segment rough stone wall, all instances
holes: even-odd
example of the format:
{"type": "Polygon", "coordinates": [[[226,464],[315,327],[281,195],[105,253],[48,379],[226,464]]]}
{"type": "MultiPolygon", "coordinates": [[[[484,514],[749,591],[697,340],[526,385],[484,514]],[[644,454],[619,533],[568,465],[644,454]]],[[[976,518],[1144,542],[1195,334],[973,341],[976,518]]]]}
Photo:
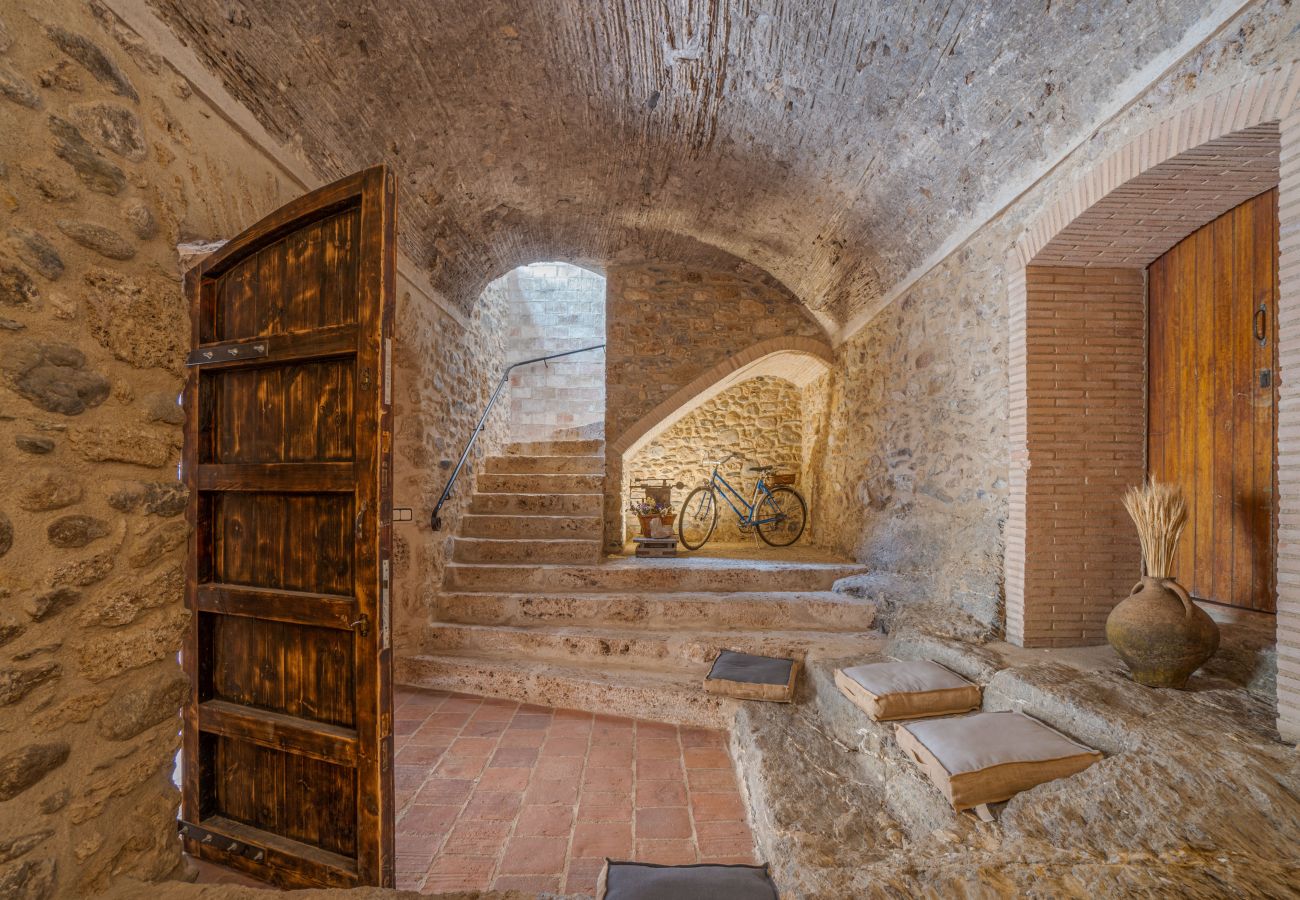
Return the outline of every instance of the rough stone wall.
{"type": "MultiPolygon", "coordinates": [[[[612,265],[607,272],[606,379],[605,432],[608,446],[659,404],[712,367],[764,339],[787,336],[824,338],[824,333],[790,293],[770,278],[670,264],[612,265]]],[[[629,483],[620,452],[607,450],[605,516],[607,549],[618,550],[622,545],[624,511],[629,483]]]]}
{"type": "MultiPolygon", "coordinates": [[[[789,382],[778,378],[760,376],[725,390],[670,427],[632,456],[626,467],[629,483],[642,479],[666,479],[682,482],[686,487],[673,493],[679,505],[693,488],[709,479],[716,451],[737,451],[745,460],[734,460],[720,471],[748,500],[756,477],[744,470],[750,465],[769,464],[800,474],[803,468],[803,424],[801,392],[789,382]]],[[[718,523],[712,541],[750,541],[754,537],[741,534],[731,508],[720,504],[718,523]]],[[[627,537],[639,533],[639,522],[630,515],[627,520],[627,537]]]]}
{"type": "Polygon", "coordinates": [[[182,240],[227,238],[301,192],[239,137],[190,88],[93,3],[53,0],[38,5],[1,0],[0,17],[0,465],[0,795],[0,896],[30,898],[82,896],[123,875],[152,881],[169,873],[180,861],[174,823],[180,796],[170,781],[180,725],[177,712],[188,688],[176,658],[189,617],[183,607],[184,491],[177,482],[183,412],[177,405],[190,329],[175,247],[182,240]]]}
{"type": "Polygon", "coordinates": [[[451,497],[441,511],[442,529],[434,533],[428,519],[488,400],[505,363],[509,294],[499,288],[486,290],[471,315],[468,330],[432,305],[405,293],[399,298],[394,346],[394,506],[414,509],[413,522],[394,524],[394,645],[399,653],[413,648],[428,620],[432,596],[439,589],[459,520],[468,507],[482,459],[500,450],[509,430],[509,407],[499,401],[458,478],[451,497]]]}
{"type": "Polygon", "coordinates": [[[1072,154],[1046,178],[983,228],[837,349],[838,363],[829,380],[829,437],[810,481],[821,488],[812,514],[823,542],[880,570],[912,576],[935,598],[951,600],[986,622],[1002,624],[1003,533],[1007,515],[1007,252],[1030,221],[1086,171],[1120,146],[1191,101],[1224,89],[1255,73],[1300,56],[1300,9],[1280,0],[1250,6],[1233,25],[1205,44],[1072,154]]]}
{"type": "MultiPolygon", "coordinates": [[[[560,261],[519,267],[489,286],[488,290],[505,290],[509,296],[507,363],[605,343],[605,278],[595,273],[560,261]]],[[[603,351],[595,351],[521,368],[512,374],[509,389],[509,428],[511,441],[533,441],[602,436],[605,410],[605,371],[603,351]]]]}

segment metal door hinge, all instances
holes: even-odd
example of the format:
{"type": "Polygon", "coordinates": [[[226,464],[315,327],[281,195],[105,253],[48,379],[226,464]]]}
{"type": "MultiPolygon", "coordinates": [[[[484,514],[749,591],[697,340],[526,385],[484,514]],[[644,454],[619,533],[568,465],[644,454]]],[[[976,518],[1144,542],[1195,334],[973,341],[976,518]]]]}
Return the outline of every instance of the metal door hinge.
{"type": "Polygon", "coordinates": [[[266,357],[268,353],[268,343],[264,340],[251,342],[228,344],[196,348],[189,353],[186,360],[186,365],[192,367],[216,364],[248,359],[266,357]]]}

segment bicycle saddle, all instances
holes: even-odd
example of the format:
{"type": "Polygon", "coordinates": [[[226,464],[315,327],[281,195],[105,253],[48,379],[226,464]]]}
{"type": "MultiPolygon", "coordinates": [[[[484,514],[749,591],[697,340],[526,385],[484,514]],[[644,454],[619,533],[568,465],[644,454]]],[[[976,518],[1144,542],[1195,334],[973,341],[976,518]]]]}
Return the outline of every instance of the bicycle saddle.
{"type": "Polygon", "coordinates": [[[749,467],[748,471],[758,473],[763,473],[772,471],[776,468],[772,465],[766,465],[764,466],[757,466],[749,467]]]}

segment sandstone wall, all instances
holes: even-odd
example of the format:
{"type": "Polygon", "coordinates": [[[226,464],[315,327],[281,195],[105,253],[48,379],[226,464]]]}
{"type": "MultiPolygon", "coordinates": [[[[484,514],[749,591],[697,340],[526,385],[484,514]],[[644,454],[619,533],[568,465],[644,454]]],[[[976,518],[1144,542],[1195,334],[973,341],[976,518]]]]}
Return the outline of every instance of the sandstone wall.
{"type": "Polygon", "coordinates": [[[414,521],[394,524],[394,645],[399,653],[416,646],[420,631],[428,621],[432,595],[439,589],[461,515],[467,510],[482,459],[500,450],[509,429],[509,406],[499,400],[441,512],[442,529],[432,532],[429,517],[486,404],[505,363],[510,297],[499,281],[485,290],[470,316],[470,329],[465,329],[435,306],[405,292],[399,297],[394,348],[394,506],[413,508],[414,521]]]}
{"type": "Polygon", "coordinates": [[[190,327],[174,249],[179,240],[227,238],[302,191],[239,137],[175,75],[93,4],[61,0],[32,5],[0,1],[0,364],[0,695],[0,896],[30,898],[81,896],[120,876],[160,879],[180,862],[174,822],[180,797],[170,780],[180,724],[176,713],[188,688],[176,659],[188,618],[182,604],[186,495],[177,482],[182,415],[177,403],[190,327]]]}
{"type": "Polygon", "coordinates": [[[789,292],[771,279],[736,272],[659,264],[611,266],[607,272],[607,322],[605,434],[607,439],[605,520],[607,550],[622,547],[623,519],[629,481],[620,452],[610,446],[652,410],[696,378],[761,340],[787,336],[825,338],[824,332],[789,292]]]}
{"type": "Polygon", "coordinates": [[[1159,83],[1067,157],[1052,173],[991,221],[837,349],[837,366],[828,380],[825,452],[813,453],[814,519],[823,542],[880,570],[912,576],[937,598],[950,600],[989,623],[1002,624],[1002,532],[1007,516],[1008,461],[1007,294],[1005,254],[1029,222],[1099,160],[1184,105],[1300,55],[1300,10],[1280,0],[1253,5],[1234,23],[1173,69],[1159,83]]]}
{"type": "MultiPolygon", "coordinates": [[[[803,467],[803,440],[802,393],[789,382],[778,378],[760,376],[727,389],[684,417],[633,455],[625,467],[630,484],[640,479],[667,479],[684,483],[685,487],[673,493],[678,505],[694,487],[708,481],[712,468],[706,462],[715,458],[714,450],[737,451],[746,461],[732,461],[720,471],[748,500],[756,478],[744,469],[750,465],[771,464],[799,474],[803,467]]],[[[712,541],[751,541],[757,538],[740,534],[732,509],[720,504],[718,523],[712,541]]],[[[639,532],[639,521],[629,515],[626,530],[628,539],[639,532]]]]}
{"type": "MultiPolygon", "coordinates": [[[[595,273],[560,261],[519,267],[488,287],[506,290],[509,296],[507,363],[602,344],[605,340],[605,278],[595,273]]],[[[509,429],[511,441],[531,441],[602,436],[605,407],[605,371],[603,351],[594,351],[517,369],[509,384],[509,429]]]]}

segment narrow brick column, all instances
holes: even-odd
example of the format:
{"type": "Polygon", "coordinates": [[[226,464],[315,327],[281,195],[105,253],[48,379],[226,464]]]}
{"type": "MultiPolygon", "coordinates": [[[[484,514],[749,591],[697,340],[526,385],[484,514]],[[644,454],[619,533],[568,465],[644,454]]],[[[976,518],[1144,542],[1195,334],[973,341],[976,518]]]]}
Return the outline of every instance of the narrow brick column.
{"type": "Polygon", "coordinates": [[[1276,634],[1278,661],[1277,686],[1278,728],[1283,739],[1300,742],[1300,113],[1282,121],[1279,199],[1280,229],[1280,291],[1278,313],[1279,334],[1278,443],[1277,628],[1276,634]]]}
{"type": "Polygon", "coordinates": [[[1007,537],[1007,630],[1009,641],[1025,646],[1073,646],[1103,642],[1106,616],[1141,574],[1138,541],[1119,500],[1127,487],[1141,482],[1145,472],[1145,270],[1138,268],[1029,266],[1011,286],[1011,474],[1012,502],[1007,537]]]}

